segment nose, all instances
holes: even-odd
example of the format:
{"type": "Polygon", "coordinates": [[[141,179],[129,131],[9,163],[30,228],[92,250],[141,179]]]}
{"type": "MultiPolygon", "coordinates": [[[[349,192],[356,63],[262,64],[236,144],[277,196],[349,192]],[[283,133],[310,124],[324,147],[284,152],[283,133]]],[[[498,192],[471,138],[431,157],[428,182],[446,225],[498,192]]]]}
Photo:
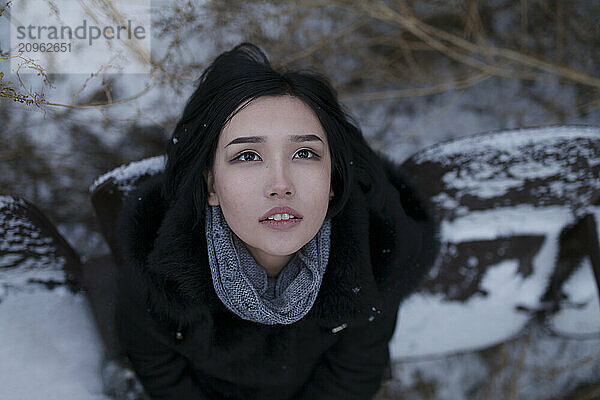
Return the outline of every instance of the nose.
{"type": "Polygon", "coordinates": [[[295,189],[290,176],[289,172],[283,163],[273,162],[266,166],[268,170],[267,175],[267,179],[265,191],[266,196],[270,198],[278,197],[282,198],[289,197],[293,197],[295,194],[295,189]]]}

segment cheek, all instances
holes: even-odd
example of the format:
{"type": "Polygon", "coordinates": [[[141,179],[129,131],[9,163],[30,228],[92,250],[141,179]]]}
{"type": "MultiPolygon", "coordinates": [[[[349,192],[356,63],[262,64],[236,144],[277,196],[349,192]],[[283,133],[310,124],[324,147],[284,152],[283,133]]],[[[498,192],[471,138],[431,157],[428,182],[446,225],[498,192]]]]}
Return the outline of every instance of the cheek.
{"type": "Polygon", "coordinates": [[[251,209],[251,203],[249,199],[254,196],[248,193],[248,187],[244,185],[244,181],[239,180],[232,176],[226,179],[217,189],[219,197],[220,206],[224,216],[230,228],[240,237],[244,237],[244,232],[246,232],[251,222],[250,216],[256,213],[251,209]]]}
{"type": "Polygon", "coordinates": [[[331,181],[331,169],[329,166],[319,170],[315,175],[313,179],[315,185],[319,190],[319,194],[324,195],[322,196],[329,197],[329,192],[331,181]]]}
{"type": "Polygon", "coordinates": [[[225,179],[218,188],[219,198],[223,207],[232,208],[238,207],[246,202],[247,204],[247,195],[249,188],[246,181],[237,178],[234,175],[225,179]]]}
{"type": "Polygon", "coordinates": [[[251,202],[250,199],[256,198],[258,184],[255,178],[246,174],[227,173],[219,177],[216,189],[218,193],[220,202],[223,208],[229,209],[234,214],[237,212],[241,213],[243,209],[249,208],[251,202]]]}
{"type": "Polygon", "coordinates": [[[309,201],[313,209],[324,209],[326,211],[329,201],[330,185],[330,171],[326,169],[320,169],[311,174],[301,176],[301,187],[297,187],[304,194],[304,198],[309,201]]]}

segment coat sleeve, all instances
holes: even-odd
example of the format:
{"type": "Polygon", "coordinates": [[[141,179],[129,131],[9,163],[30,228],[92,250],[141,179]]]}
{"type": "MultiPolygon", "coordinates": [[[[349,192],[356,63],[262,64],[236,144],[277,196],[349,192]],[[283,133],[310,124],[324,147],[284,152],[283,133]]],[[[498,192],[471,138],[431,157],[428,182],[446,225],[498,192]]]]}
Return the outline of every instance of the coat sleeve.
{"type": "Polygon", "coordinates": [[[307,399],[318,400],[324,399],[363,400],[372,399],[380,387],[386,369],[389,364],[389,353],[388,344],[393,334],[397,318],[397,311],[381,315],[371,322],[348,328],[337,334],[341,335],[339,341],[322,356],[310,379],[303,388],[298,398],[303,400],[307,399]]]}
{"type": "Polygon", "coordinates": [[[117,333],[119,338],[121,353],[128,358],[144,389],[151,399],[210,399],[194,379],[189,362],[186,358],[175,350],[174,346],[170,343],[169,330],[151,314],[140,297],[136,295],[137,291],[133,288],[126,289],[121,286],[117,298],[116,319],[117,333]]]}

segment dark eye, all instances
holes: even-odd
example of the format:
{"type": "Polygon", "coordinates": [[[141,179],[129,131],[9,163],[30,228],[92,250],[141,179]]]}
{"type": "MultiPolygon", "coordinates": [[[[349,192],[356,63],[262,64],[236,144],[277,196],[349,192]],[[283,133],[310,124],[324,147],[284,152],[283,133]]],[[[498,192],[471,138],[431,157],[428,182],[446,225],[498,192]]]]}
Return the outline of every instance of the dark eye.
{"type": "Polygon", "coordinates": [[[319,157],[314,151],[307,149],[301,149],[295,154],[299,157],[297,158],[315,158],[319,157]]]}
{"type": "Polygon", "coordinates": [[[244,162],[255,161],[259,161],[260,157],[256,153],[248,151],[242,153],[233,160],[239,160],[244,162]]]}

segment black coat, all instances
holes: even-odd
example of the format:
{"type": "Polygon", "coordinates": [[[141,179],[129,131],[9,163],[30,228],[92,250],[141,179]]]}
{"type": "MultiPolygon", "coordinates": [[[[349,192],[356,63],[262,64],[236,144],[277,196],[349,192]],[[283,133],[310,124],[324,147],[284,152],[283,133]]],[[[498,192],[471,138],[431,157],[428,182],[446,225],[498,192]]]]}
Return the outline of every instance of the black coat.
{"type": "Polygon", "coordinates": [[[395,163],[381,159],[386,177],[384,201],[373,201],[369,182],[360,181],[361,171],[357,171],[349,201],[338,215],[332,218],[330,258],[316,301],[306,317],[290,325],[264,325],[244,320],[224,307],[213,288],[203,225],[193,229],[191,194],[183,195],[169,207],[160,195],[159,175],[142,184],[127,197],[119,219],[118,230],[119,243],[124,259],[118,281],[117,327],[123,351],[129,358],[146,391],[153,398],[186,399],[370,399],[377,392],[389,360],[388,343],[395,329],[399,302],[413,290],[431,265],[437,252],[436,226],[395,163]]]}

